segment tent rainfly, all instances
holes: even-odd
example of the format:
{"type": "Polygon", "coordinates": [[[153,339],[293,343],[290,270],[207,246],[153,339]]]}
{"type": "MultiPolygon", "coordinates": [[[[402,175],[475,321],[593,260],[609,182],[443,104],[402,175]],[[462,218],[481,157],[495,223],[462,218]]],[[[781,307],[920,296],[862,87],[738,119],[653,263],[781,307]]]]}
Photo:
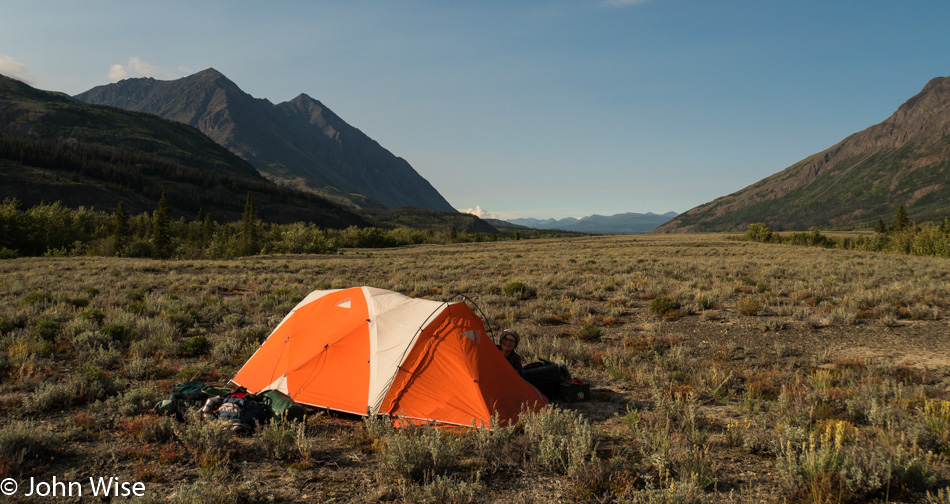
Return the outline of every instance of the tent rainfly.
{"type": "Polygon", "coordinates": [[[314,291],[298,304],[281,322],[231,381],[253,393],[274,390],[282,392],[298,403],[361,415],[387,414],[416,422],[432,422],[444,424],[488,426],[496,411],[502,426],[516,422],[523,407],[536,411],[548,404],[544,395],[517,374],[487,335],[481,321],[465,303],[449,303],[411,298],[398,293],[371,287],[358,287],[349,289],[314,291]]]}

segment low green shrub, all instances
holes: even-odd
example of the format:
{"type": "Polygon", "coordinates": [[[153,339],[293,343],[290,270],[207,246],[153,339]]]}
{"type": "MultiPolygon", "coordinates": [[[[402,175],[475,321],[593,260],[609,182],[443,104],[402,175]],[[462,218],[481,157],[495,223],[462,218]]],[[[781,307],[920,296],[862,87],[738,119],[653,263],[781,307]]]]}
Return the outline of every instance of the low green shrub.
{"type": "Polygon", "coordinates": [[[86,308],[89,304],[89,299],[82,297],[77,297],[69,300],[68,303],[78,308],[86,308]]]}
{"type": "Polygon", "coordinates": [[[33,335],[47,341],[54,341],[61,332],[61,324],[58,322],[50,320],[41,320],[34,325],[33,330],[33,335]]]}
{"type": "Polygon", "coordinates": [[[527,300],[537,297],[537,290],[519,281],[507,283],[502,289],[505,295],[511,297],[521,300],[527,300]]]}
{"type": "Polygon", "coordinates": [[[672,299],[667,297],[655,297],[650,304],[650,312],[658,316],[662,316],[667,315],[680,308],[679,303],[672,299]]]}
{"type": "Polygon", "coordinates": [[[194,308],[187,306],[179,305],[166,308],[163,313],[164,317],[178,327],[182,331],[192,327],[196,322],[198,318],[197,313],[194,308]]]}
{"type": "Polygon", "coordinates": [[[595,341],[600,339],[602,332],[600,328],[594,325],[590,324],[582,324],[578,329],[576,334],[578,338],[584,341],[595,341]]]}
{"type": "Polygon", "coordinates": [[[77,316],[81,319],[88,320],[94,322],[98,325],[101,325],[105,318],[105,314],[101,310],[97,309],[90,309],[82,312],[77,316]]]}
{"type": "Polygon", "coordinates": [[[206,354],[211,348],[211,343],[204,334],[199,334],[186,339],[186,340],[181,343],[181,355],[193,357],[206,354]]]}
{"type": "Polygon", "coordinates": [[[26,295],[22,299],[22,303],[32,305],[43,303],[52,303],[52,297],[47,292],[41,291],[35,291],[26,295]]]}
{"type": "Polygon", "coordinates": [[[748,226],[743,236],[743,239],[756,242],[767,243],[772,240],[773,232],[765,223],[753,223],[748,226]]]}
{"type": "Polygon", "coordinates": [[[130,342],[134,333],[132,329],[128,326],[120,323],[111,323],[99,328],[100,332],[110,337],[114,341],[124,343],[130,342]]]}

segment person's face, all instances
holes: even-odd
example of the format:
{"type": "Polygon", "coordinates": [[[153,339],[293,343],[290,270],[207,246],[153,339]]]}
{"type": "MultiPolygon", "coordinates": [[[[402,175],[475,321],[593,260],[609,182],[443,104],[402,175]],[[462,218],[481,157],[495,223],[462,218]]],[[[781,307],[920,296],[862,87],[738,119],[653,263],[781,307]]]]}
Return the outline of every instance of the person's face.
{"type": "Polygon", "coordinates": [[[509,351],[513,351],[516,346],[516,341],[514,337],[510,336],[504,336],[501,341],[502,348],[507,352],[509,351]]]}

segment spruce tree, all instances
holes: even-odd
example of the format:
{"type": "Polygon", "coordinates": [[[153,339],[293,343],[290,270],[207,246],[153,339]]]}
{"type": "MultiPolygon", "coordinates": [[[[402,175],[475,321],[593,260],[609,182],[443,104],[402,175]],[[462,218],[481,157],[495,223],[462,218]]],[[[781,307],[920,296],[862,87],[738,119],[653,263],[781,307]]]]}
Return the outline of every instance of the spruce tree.
{"type": "Polygon", "coordinates": [[[894,221],[892,228],[893,232],[899,232],[904,230],[910,223],[909,219],[903,205],[900,205],[895,216],[894,221]]]}
{"type": "Polygon", "coordinates": [[[880,219],[875,227],[875,232],[878,233],[882,233],[880,234],[886,233],[886,227],[884,223],[882,218],[878,218],[880,219]]]}
{"type": "Polygon", "coordinates": [[[254,215],[255,213],[254,203],[250,192],[248,192],[241,225],[241,231],[242,255],[255,255],[259,250],[259,245],[257,225],[254,215]]]}
{"type": "Polygon", "coordinates": [[[130,224],[128,215],[124,212],[124,203],[120,201],[113,216],[113,234],[114,252],[117,256],[126,247],[131,231],[130,224]]]}
{"type": "Polygon", "coordinates": [[[153,213],[152,232],[152,245],[156,256],[160,258],[166,258],[170,256],[171,252],[170,210],[168,200],[164,190],[159,201],[158,209],[153,213]]]}
{"type": "Polygon", "coordinates": [[[207,247],[211,243],[212,235],[212,227],[213,225],[210,214],[205,214],[204,219],[202,223],[202,233],[201,237],[202,243],[202,247],[207,247]]]}
{"type": "Polygon", "coordinates": [[[188,233],[187,242],[192,246],[203,247],[201,226],[203,225],[204,213],[203,208],[200,208],[195,220],[188,225],[188,233]]]}

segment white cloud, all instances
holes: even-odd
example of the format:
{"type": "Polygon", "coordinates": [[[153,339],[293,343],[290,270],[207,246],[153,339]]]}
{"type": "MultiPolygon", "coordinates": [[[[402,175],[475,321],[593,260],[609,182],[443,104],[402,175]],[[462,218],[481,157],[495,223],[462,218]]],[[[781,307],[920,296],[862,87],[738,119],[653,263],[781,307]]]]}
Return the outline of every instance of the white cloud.
{"type": "Polygon", "coordinates": [[[174,77],[174,74],[159,67],[148,63],[137,57],[131,57],[125,65],[119,64],[111,64],[108,74],[109,79],[113,82],[131,77],[154,77],[166,79],[174,77]]]}
{"type": "Polygon", "coordinates": [[[126,69],[122,65],[116,64],[112,64],[110,68],[108,75],[109,81],[117,81],[122,80],[128,78],[128,73],[126,69]]]}
{"type": "Polygon", "coordinates": [[[12,57],[0,54],[0,74],[4,75],[4,76],[16,79],[32,86],[33,84],[31,76],[27,67],[12,57]]]}
{"type": "Polygon", "coordinates": [[[464,209],[457,209],[460,213],[464,213],[474,215],[480,218],[491,218],[495,219],[500,218],[496,213],[490,212],[485,211],[480,205],[476,205],[474,208],[464,209]]]}

